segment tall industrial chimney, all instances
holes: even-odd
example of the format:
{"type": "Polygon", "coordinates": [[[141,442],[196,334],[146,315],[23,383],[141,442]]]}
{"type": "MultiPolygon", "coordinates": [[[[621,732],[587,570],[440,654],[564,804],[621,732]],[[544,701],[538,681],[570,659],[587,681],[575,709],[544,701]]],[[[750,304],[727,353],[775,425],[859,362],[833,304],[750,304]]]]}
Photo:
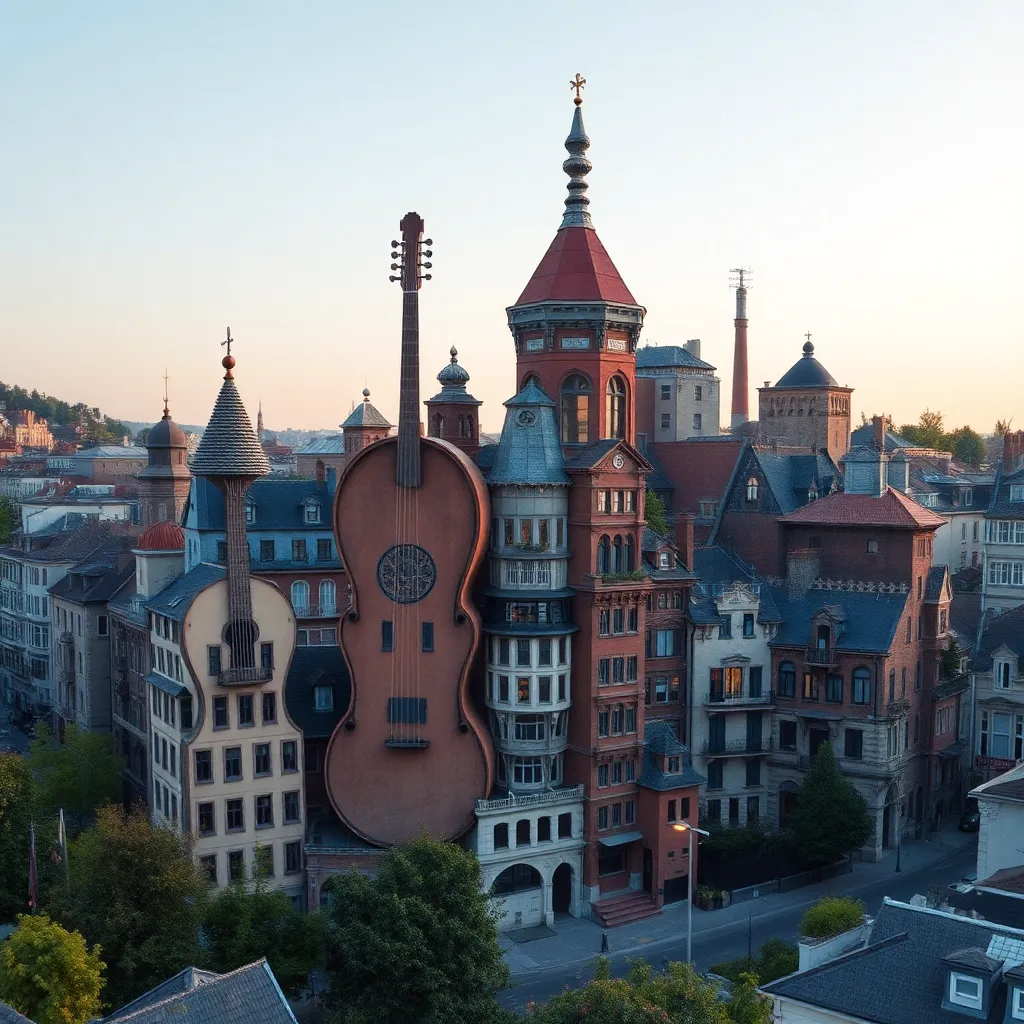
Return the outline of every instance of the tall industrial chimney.
{"type": "Polygon", "coordinates": [[[751,275],[748,268],[734,268],[731,272],[736,289],[736,314],[734,322],[735,335],[732,392],[731,427],[734,431],[749,421],[748,395],[749,391],[748,381],[747,327],[746,300],[747,294],[746,279],[751,275]]]}

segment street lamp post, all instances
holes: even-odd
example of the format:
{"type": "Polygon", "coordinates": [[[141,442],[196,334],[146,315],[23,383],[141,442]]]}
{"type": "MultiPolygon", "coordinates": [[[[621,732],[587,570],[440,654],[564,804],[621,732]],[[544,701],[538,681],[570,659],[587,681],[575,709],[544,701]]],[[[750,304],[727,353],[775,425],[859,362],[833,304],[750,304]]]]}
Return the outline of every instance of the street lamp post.
{"type": "Polygon", "coordinates": [[[673,825],[674,830],[687,833],[688,837],[688,898],[687,921],[687,962],[692,964],[692,916],[693,894],[693,862],[692,858],[693,848],[693,832],[706,837],[711,833],[684,822],[680,822],[673,825]]]}

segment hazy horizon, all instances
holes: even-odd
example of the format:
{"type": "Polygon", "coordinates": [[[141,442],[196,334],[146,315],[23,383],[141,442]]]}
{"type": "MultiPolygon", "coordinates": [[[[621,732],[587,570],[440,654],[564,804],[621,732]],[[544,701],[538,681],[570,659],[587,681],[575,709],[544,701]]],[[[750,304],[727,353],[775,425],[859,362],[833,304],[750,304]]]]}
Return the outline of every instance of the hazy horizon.
{"type": "Polygon", "coordinates": [[[266,3],[191,3],[169,7],[105,2],[8,6],[0,23],[0,102],[7,146],[0,179],[6,197],[0,247],[0,380],[94,406],[131,421],[156,422],[168,367],[172,413],[180,423],[206,423],[220,382],[225,325],[237,339],[237,383],[253,418],[261,399],[268,428],[336,430],[365,385],[383,414],[396,419],[401,296],[388,282],[389,244],[405,211],[417,209],[434,241],[434,279],[422,291],[422,399],[438,391],[434,377],[455,344],[488,431],[498,430],[514,386],[514,353],[505,317],[559,227],[566,179],[560,168],[573,108],[568,81],[579,70],[587,80],[584,113],[594,167],[589,194],[595,227],[630,290],[649,311],[640,344],[678,344],[695,337],[722,380],[721,423],[729,423],[734,302],[728,268],[750,264],[750,410],[756,416],[756,387],[779,378],[798,358],[808,329],[820,361],[852,394],[853,420],[885,410],[897,424],[916,421],[925,406],[943,411],[947,429],[966,423],[987,434],[997,418],[1021,420],[1022,314],[1016,294],[1023,267],[1020,117],[1024,104],[1023,5],[1007,2],[828,5],[651,3],[628,15],[610,2],[567,8],[531,1],[492,9],[466,4],[351,6],[319,2],[293,10],[266,3]]]}

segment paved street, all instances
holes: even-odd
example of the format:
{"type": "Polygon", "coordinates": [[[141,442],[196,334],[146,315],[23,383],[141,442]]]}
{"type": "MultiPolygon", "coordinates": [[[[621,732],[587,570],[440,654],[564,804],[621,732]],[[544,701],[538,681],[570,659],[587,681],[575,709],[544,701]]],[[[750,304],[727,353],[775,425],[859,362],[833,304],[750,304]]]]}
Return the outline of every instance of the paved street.
{"type": "MultiPolygon", "coordinates": [[[[885,896],[906,901],[933,886],[957,881],[976,866],[976,838],[947,830],[940,840],[906,847],[902,853],[901,873],[895,874],[895,857],[889,857],[877,864],[856,863],[852,873],[828,882],[752,901],[717,912],[693,912],[693,955],[699,970],[707,970],[713,963],[747,954],[749,919],[754,950],[771,937],[796,941],[799,922],[806,908],[826,894],[850,894],[864,902],[870,915],[877,910],[885,896]]],[[[522,1011],[528,1001],[543,1001],[566,988],[582,985],[594,974],[588,960],[599,951],[601,930],[591,922],[557,921],[558,937],[527,943],[510,950],[509,959],[514,971],[514,987],[502,996],[502,1005],[522,1011]],[[533,969],[524,968],[526,956],[537,962],[533,969]],[[563,936],[564,959],[555,944],[563,936]],[[547,945],[549,955],[541,960],[541,945],[547,945]],[[580,941],[585,938],[592,950],[586,952],[580,941]]],[[[664,960],[686,960],[686,904],[669,907],[661,917],[609,931],[614,975],[628,974],[627,957],[643,957],[660,968],[664,960]]]]}

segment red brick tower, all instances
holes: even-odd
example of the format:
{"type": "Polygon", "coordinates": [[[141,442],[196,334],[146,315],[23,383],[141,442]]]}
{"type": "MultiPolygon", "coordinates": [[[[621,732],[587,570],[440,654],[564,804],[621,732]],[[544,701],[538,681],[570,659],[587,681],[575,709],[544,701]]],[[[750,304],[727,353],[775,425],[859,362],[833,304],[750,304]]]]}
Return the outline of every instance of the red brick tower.
{"type": "Polygon", "coordinates": [[[652,911],[661,902],[663,847],[667,839],[681,845],[656,807],[668,786],[642,789],[642,776],[651,782],[651,753],[644,748],[643,695],[644,623],[650,579],[642,568],[641,536],[644,525],[645,477],[652,467],[634,447],[634,356],[645,312],[626,287],[595,231],[587,208],[588,140],[583,127],[578,75],[576,105],[563,168],[570,179],[562,224],[520,298],[506,310],[517,353],[517,388],[533,380],[555,401],[566,470],[571,480],[567,536],[569,549],[568,584],[574,590],[573,617],[580,630],[573,639],[571,679],[574,705],[564,766],[564,783],[584,785],[584,857],[581,907],[607,923],[635,910],[621,902],[637,901],[652,911]],[[613,903],[600,902],[611,894],[617,894],[613,903]]]}

